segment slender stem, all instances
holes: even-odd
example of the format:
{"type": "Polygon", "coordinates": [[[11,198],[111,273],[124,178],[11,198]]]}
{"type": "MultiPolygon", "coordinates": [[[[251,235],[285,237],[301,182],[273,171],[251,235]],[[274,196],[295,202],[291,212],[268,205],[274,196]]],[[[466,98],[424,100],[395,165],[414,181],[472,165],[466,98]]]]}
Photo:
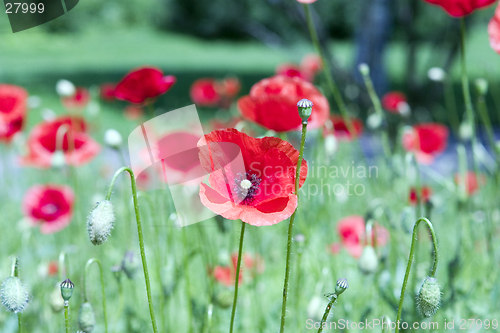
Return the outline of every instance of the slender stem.
{"type": "Polygon", "coordinates": [[[105,332],[108,333],[107,314],[106,302],[105,289],[104,280],[101,263],[98,259],[94,258],[88,260],[85,266],[83,277],[84,302],[88,302],[88,296],[86,284],[86,277],[88,273],[88,270],[90,266],[94,262],[98,264],[100,276],[101,284],[102,301],[104,320],[105,328],[105,332]]]}
{"type": "Polygon", "coordinates": [[[18,321],[18,333],[21,333],[22,331],[22,326],[21,313],[19,312],[17,313],[18,321]]]}
{"type": "Polygon", "coordinates": [[[18,277],[19,270],[18,269],[18,259],[19,258],[15,257],[12,259],[11,276],[14,277],[18,277]]]}
{"type": "MultiPolygon", "coordinates": [[[[434,260],[433,265],[431,271],[430,277],[435,277],[436,272],[438,264],[438,260],[439,254],[438,249],[437,238],[432,224],[426,217],[420,217],[416,222],[413,229],[412,240],[409,257],[405,274],[400,297],[397,316],[396,323],[399,323],[401,319],[402,309],[409,276],[414,255],[415,251],[415,245],[417,237],[417,228],[421,222],[425,222],[429,229],[432,238],[434,251],[434,260]]],[[[394,333],[398,333],[399,329],[399,325],[398,324],[394,333]]]]}
{"type": "Polygon", "coordinates": [[[191,300],[191,281],[189,273],[189,258],[190,254],[188,252],[188,245],[186,234],[186,228],[182,228],[182,238],[184,250],[184,256],[183,261],[185,276],[185,289],[187,302],[188,312],[188,318],[187,322],[189,326],[187,331],[192,332],[193,328],[193,310],[191,300]]]}
{"type": "Polygon", "coordinates": [[[318,333],[321,333],[323,330],[323,325],[327,320],[331,309],[338,297],[336,294],[333,294],[329,297],[331,297],[330,301],[325,309],[325,311],[321,321],[320,326],[318,330],[318,333]]]}
{"type": "Polygon", "coordinates": [[[304,149],[307,130],[307,121],[303,121],[302,125],[302,129],[301,142],[299,153],[299,158],[297,164],[295,180],[295,194],[297,197],[297,207],[291,217],[288,230],[287,252],[286,259],[286,266],[284,282],[283,293],[283,300],[282,305],[281,318],[280,333],[283,333],[285,328],[286,312],[286,307],[288,292],[290,272],[291,262],[291,254],[292,234],[294,222],[298,207],[299,197],[300,173],[301,166],[303,158],[304,149]]]}
{"type": "Polygon", "coordinates": [[[70,333],[69,316],[69,302],[66,301],[64,304],[64,308],[65,322],[65,331],[66,333],[70,333]]]}
{"type": "Polygon", "coordinates": [[[329,63],[326,58],[322,50],[312,17],[310,9],[308,4],[303,4],[303,7],[309,32],[311,37],[312,43],[317,53],[320,57],[322,61],[323,72],[324,72],[328,86],[339,108],[339,110],[347,126],[350,133],[355,133],[355,130],[348,114],[346,106],[344,102],[341,94],[338,88],[335,83],[330,67],[329,63]]]}
{"type": "Polygon", "coordinates": [[[449,77],[447,77],[444,82],[445,106],[447,110],[448,115],[450,124],[455,135],[457,135],[460,124],[460,121],[456,105],[456,102],[454,93],[453,80],[449,77]]]}
{"type": "Polygon", "coordinates": [[[479,95],[477,101],[477,106],[479,113],[481,119],[486,129],[487,135],[489,142],[491,148],[495,157],[497,165],[500,169],[500,157],[499,152],[496,146],[494,134],[486,103],[484,95],[479,95]]]}
{"type": "Polygon", "coordinates": [[[234,297],[231,316],[230,330],[228,331],[231,333],[233,332],[233,328],[236,308],[238,295],[239,279],[240,273],[240,269],[242,257],[242,253],[244,236],[245,231],[246,223],[242,221],[242,225],[241,230],[239,248],[238,253],[238,257],[236,270],[235,283],[235,288],[234,297]]]}
{"type": "Polygon", "coordinates": [[[65,276],[64,277],[66,277],[70,275],[69,270],[69,260],[68,260],[65,252],[63,250],[61,253],[60,251],[59,259],[58,276],[60,281],[62,281],[64,280],[63,276],[63,268],[65,276]]]}
{"type": "Polygon", "coordinates": [[[133,197],[134,207],[137,225],[140,250],[145,280],[151,321],[154,333],[158,332],[154,310],[152,296],[149,274],[145,252],[144,247],[144,241],[143,236],[142,225],[139,211],[139,207],[137,195],[137,190],[135,176],[132,170],[128,167],[122,167],[114,175],[106,197],[106,201],[110,199],[113,187],[116,180],[119,174],[124,171],[128,172],[130,176],[133,197]]]}

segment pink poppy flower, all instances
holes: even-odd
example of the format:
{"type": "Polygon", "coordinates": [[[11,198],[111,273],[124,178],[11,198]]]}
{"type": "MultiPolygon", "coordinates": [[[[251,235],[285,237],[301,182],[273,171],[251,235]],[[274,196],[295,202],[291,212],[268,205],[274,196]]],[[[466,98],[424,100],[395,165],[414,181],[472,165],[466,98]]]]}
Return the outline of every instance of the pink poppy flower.
{"type": "Polygon", "coordinates": [[[0,84],[0,141],[10,142],[13,136],[21,130],[23,125],[27,110],[26,102],[28,97],[26,90],[19,86],[4,84],[0,84]]]}
{"type": "Polygon", "coordinates": [[[90,100],[90,95],[89,91],[85,88],[81,87],[77,87],[74,94],[71,96],[67,96],[62,98],[62,102],[64,106],[67,110],[83,110],[87,105],[90,100]]]}
{"type": "Polygon", "coordinates": [[[495,13],[493,17],[490,21],[488,25],[488,31],[490,43],[491,48],[496,52],[500,54],[500,4],[499,4],[495,11],[495,13]]]}
{"type": "Polygon", "coordinates": [[[449,132],[446,126],[436,123],[423,123],[415,126],[408,132],[403,135],[402,142],[404,148],[408,151],[414,152],[418,162],[424,164],[431,164],[436,156],[440,155],[446,149],[449,132]]]}
{"type": "MultiPolygon", "coordinates": [[[[366,243],[366,228],[364,218],[358,215],[353,215],[341,219],[337,224],[337,231],[341,239],[342,246],[346,249],[351,256],[358,258],[362,255],[363,248],[366,243]]],[[[376,236],[376,246],[382,246],[386,245],[389,238],[389,234],[387,229],[375,223],[374,228],[376,236]]],[[[372,232],[372,244],[375,239],[374,238],[373,229],[372,232]]]]}
{"type": "Polygon", "coordinates": [[[475,10],[483,8],[489,6],[497,0],[423,0],[429,3],[437,5],[443,8],[450,16],[455,17],[463,17],[470,14],[475,10]]]}

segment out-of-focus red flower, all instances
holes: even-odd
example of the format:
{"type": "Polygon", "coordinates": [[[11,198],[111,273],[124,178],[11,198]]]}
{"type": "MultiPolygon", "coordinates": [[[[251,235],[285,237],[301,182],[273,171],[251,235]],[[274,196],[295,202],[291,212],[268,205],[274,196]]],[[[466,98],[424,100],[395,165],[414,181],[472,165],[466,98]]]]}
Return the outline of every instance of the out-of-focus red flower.
{"type": "Polygon", "coordinates": [[[58,272],[58,262],[56,261],[53,261],[49,262],[47,269],[48,276],[55,276],[58,272]]]}
{"type": "Polygon", "coordinates": [[[339,253],[342,247],[343,246],[339,243],[335,242],[336,243],[332,243],[329,247],[330,252],[335,255],[339,253]]]}
{"type": "Polygon", "coordinates": [[[405,95],[401,92],[396,91],[392,91],[385,94],[382,98],[381,102],[384,109],[392,113],[400,113],[400,104],[403,103],[407,103],[407,99],[405,95]]]}
{"type": "MultiPolygon", "coordinates": [[[[231,256],[231,266],[216,266],[213,271],[214,278],[220,283],[227,286],[231,286],[234,285],[236,272],[237,268],[238,254],[234,252],[231,256]]],[[[257,273],[261,274],[264,270],[264,266],[263,261],[259,256],[255,256],[255,259],[251,254],[244,253],[243,256],[242,264],[240,268],[239,283],[241,284],[243,281],[243,274],[246,267],[252,274],[257,273]]]]}
{"type": "Polygon", "coordinates": [[[280,65],[276,68],[275,74],[280,75],[292,78],[297,77],[309,82],[311,82],[313,78],[313,76],[312,72],[303,70],[300,66],[293,64],[289,63],[285,63],[280,65]]]}
{"type": "Polygon", "coordinates": [[[313,102],[312,114],[309,120],[308,128],[312,129],[319,128],[324,125],[329,116],[329,105],[327,100],[323,94],[312,84],[297,77],[293,78],[278,75],[260,81],[251,88],[250,94],[239,99],[238,104],[242,116],[266,128],[279,132],[284,132],[294,130],[298,130],[302,122],[297,110],[297,102],[302,99],[306,98],[313,102]]]}
{"type": "Polygon", "coordinates": [[[436,156],[442,153],[446,149],[449,131],[447,127],[443,125],[435,123],[423,123],[413,127],[411,131],[404,133],[402,140],[403,147],[408,151],[414,152],[417,160],[420,163],[427,164],[431,164],[436,156]]]}
{"type": "Polygon", "coordinates": [[[316,2],[318,0],[296,0],[300,3],[309,4],[316,2]]]}
{"type": "Polygon", "coordinates": [[[136,104],[142,104],[167,92],[173,85],[176,81],[176,77],[171,75],[164,76],[162,71],[160,69],[149,67],[134,69],[124,77],[118,84],[115,89],[115,97],[120,100],[124,100],[136,104]]]}
{"type": "MultiPolygon", "coordinates": [[[[278,138],[268,137],[257,139],[251,137],[234,129],[227,129],[212,132],[202,138],[198,144],[200,148],[200,160],[206,171],[210,173],[209,182],[211,187],[203,183],[200,187],[200,199],[205,206],[217,214],[232,220],[240,219],[244,222],[257,226],[270,225],[275,224],[291,216],[297,205],[297,197],[294,193],[295,176],[299,153],[291,144],[278,138]],[[232,160],[229,155],[235,152],[228,152],[213,148],[217,146],[213,143],[231,143],[239,147],[246,172],[245,174],[234,175],[231,169],[223,166],[224,172],[214,166],[218,165],[227,165],[224,161],[232,160]]],[[[300,187],[304,182],[307,175],[307,163],[303,159],[300,175],[300,187]]]]}
{"type": "MultiPolygon", "coordinates": [[[[483,175],[481,175],[477,176],[473,171],[468,171],[465,176],[465,187],[466,191],[469,196],[475,194],[478,190],[480,185],[482,185],[485,183],[485,179],[483,175]]],[[[455,176],[455,183],[460,186],[462,183],[464,178],[460,173],[456,173],[455,176]]]]}
{"type": "Polygon", "coordinates": [[[302,71],[310,73],[314,75],[320,72],[323,68],[323,66],[322,61],[320,56],[314,53],[309,53],[311,54],[307,54],[302,58],[301,62],[301,66],[300,66],[302,71]]]}
{"type": "Polygon", "coordinates": [[[360,136],[363,131],[363,124],[361,120],[357,118],[351,117],[351,123],[354,129],[353,133],[349,132],[348,125],[344,120],[342,116],[338,115],[333,115],[330,117],[331,125],[329,129],[326,125],[323,132],[324,136],[326,136],[329,134],[333,134],[340,140],[350,141],[360,136]]]}
{"type": "Polygon", "coordinates": [[[130,120],[136,120],[140,118],[144,115],[144,111],[142,107],[132,105],[125,107],[124,114],[125,118],[129,119],[130,120]]]}
{"type": "MultiPolygon", "coordinates": [[[[263,260],[260,256],[256,255],[255,257],[247,253],[244,253],[242,262],[244,266],[253,272],[259,273],[263,273],[265,268],[263,260]]],[[[231,256],[231,261],[235,270],[237,266],[238,254],[234,252],[231,256]]],[[[241,267],[240,270],[241,272],[241,267]]]]}
{"type": "Polygon", "coordinates": [[[490,45],[494,51],[500,54],[500,4],[499,4],[495,11],[495,13],[493,17],[490,21],[488,25],[488,30],[490,45]]]}
{"type": "Polygon", "coordinates": [[[54,153],[61,150],[64,154],[65,164],[77,166],[90,162],[100,151],[100,146],[89,135],[85,133],[86,125],[83,118],[63,116],[52,121],[47,121],[37,125],[32,130],[28,139],[28,155],[21,159],[22,164],[35,167],[46,168],[52,165],[54,153]]]}
{"type": "Polygon", "coordinates": [[[489,6],[497,0],[423,0],[429,3],[437,5],[443,8],[450,16],[455,17],[462,17],[470,14],[475,10],[483,8],[489,6]]]}
{"type": "Polygon", "coordinates": [[[102,100],[109,101],[114,101],[115,99],[115,92],[116,84],[112,83],[105,83],[100,86],[100,96],[102,100]]]}
{"type": "Polygon", "coordinates": [[[3,141],[9,142],[16,133],[19,132],[22,128],[27,109],[26,102],[28,95],[26,91],[22,87],[6,84],[0,84],[0,142],[3,141]]]}
{"type": "MultiPolygon", "coordinates": [[[[432,194],[432,190],[430,187],[426,186],[422,186],[421,190],[420,199],[423,203],[428,203],[432,194]]],[[[418,204],[417,189],[413,187],[410,190],[409,196],[409,200],[410,204],[414,206],[418,204]]]]}
{"type": "Polygon", "coordinates": [[[62,102],[64,106],[67,110],[83,110],[87,105],[90,100],[90,95],[89,91],[85,88],[81,87],[77,87],[74,94],[71,96],[64,97],[62,98],[62,102]]]}
{"type": "Polygon", "coordinates": [[[49,184],[47,185],[36,185],[30,188],[26,193],[23,200],[23,212],[27,219],[34,225],[40,225],[40,233],[47,234],[57,232],[63,229],[69,224],[71,219],[74,200],[74,195],[72,189],[66,186],[49,184]]]}
{"type": "MultiPolygon", "coordinates": [[[[232,267],[226,266],[216,266],[213,271],[214,278],[220,283],[226,286],[230,286],[234,285],[236,272],[232,267]]],[[[240,270],[239,281],[237,282],[242,283],[243,279],[243,276],[241,271],[240,270]]]]}
{"type": "Polygon", "coordinates": [[[218,83],[215,79],[209,78],[203,78],[195,81],[192,85],[190,89],[190,96],[192,101],[196,104],[202,106],[206,106],[211,107],[217,105],[221,98],[217,88],[218,83]]]}
{"type": "MultiPolygon", "coordinates": [[[[337,231],[341,239],[342,246],[347,250],[349,254],[358,259],[362,255],[363,248],[366,242],[366,228],[364,218],[358,215],[353,215],[341,219],[337,224],[337,231]]],[[[376,246],[382,246],[386,245],[389,238],[389,233],[385,228],[375,223],[374,228],[376,236],[376,246]]],[[[372,229],[372,244],[375,237],[372,229]]]]}
{"type": "Polygon", "coordinates": [[[239,92],[241,88],[241,84],[238,78],[234,77],[230,77],[223,79],[219,84],[219,88],[221,91],[221,95],[228,98],[234,98],[239,92]]]}

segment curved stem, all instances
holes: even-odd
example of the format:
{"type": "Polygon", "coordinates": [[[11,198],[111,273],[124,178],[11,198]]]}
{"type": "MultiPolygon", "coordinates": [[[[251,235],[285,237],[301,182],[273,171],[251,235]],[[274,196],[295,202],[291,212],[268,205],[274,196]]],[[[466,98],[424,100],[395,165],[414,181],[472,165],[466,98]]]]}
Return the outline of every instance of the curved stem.
{"type": "Polygon", "coordinates": [[[88,273],[88,270],[90,266],[94,262],[98,264],[100,276],[101,284],[102,300],[103,312],[105,328],[105,332],[107,333],[108,331],[107,316],[106,301],[104,279],[103,275],[101,262],[97,259],[93,258],[88,260],[85,266],[83,277],[83,286],[84,298],[84,302],[88,302],[88,296],[86,284],[86,277],[88,273]]]}
{"type": "Polygon", "coordinates": [[[435,277],[436,272],[438,263],[438,259],[439,255],[436,235],[432,223],[426,218],[421,216],[416,222],[413,229],[412,240],[409,257],[405,274],[400,297],[396,322],[398,324],[394,333],[398,333],[399,329],[399,324],[401,317],[403,304],[408,280],[413,259],[415,251],[415,242],[417,238],[417,228],[421,222],[425,222],[428,227],[431,234],[433,244],[434,252],[434,257],[433,268],[432,266],[430,277],[435,277]]]}
{"type": "Polygon", "coordinates": [[[238,295],[239,279],[240,273],[240,269],[242,257],[242,252],[244,236],[245,231],[246,223],[242,221],[242,226],[241,230],[239,248],[238,253],[238,257],[236,270],[235,281],[235,290],[233,303],[231,315],[230,331],[228,332],[232,333],[233,329],[235,314],[238,295]]]}
{"type": "Polygon", "coordinates": [[[303,7],[309,32],[311,37],[312,43],[317,53],[320,57],[322,61],[323,69],[328,86],[339,108],[339,110],[345,122],[350,133],[355,133],[355,130],[348,114],[347,109],[339,90],[334,81],[330,67],[329,63],[326,58],[322,50],[316,30],[314,24],[310,9],[308,4],[303,4],[303,7]]]}
{"type": "Polygon", "coordinates": [[[331,309],[338,297],[336,294],[333,294],[329,297],[331,297],[330,301],[327,306],[325,310],[324,314],[321,321],[319,329],[318,328],[318,333],[321,333],[323,330],[323,325],[327,320],[331,309]]]}
{"type": "Polygon", "coordinates": [[[145,252],[144,247],[144,243],[142,227],[141,219],[140,217],[136,183],[135,176],[131,168],[127,167],[121,167],[115,174],[112,179],[106,198],[106,201],[110,199],[113,187],[119,174],[125,171],[129,173],[131,181],[132,192],[134,205],[134,209],[136,218],[138,233],[139,243],[143,268],[146,286],[151,321],[154,333],[158,332],[154,310],[152,296],[149,274],[145,252]]]}
{"type": "Polygon", "coordinates": [[[306,136],[307,130],[307,121],[302,122],[302,128],[301,143],[299,153],[299,158],[297,164],[295,180],[295,194],[297,197],[297,207],[291,217],[290,220],[288,232],[287,248],[285,276],[284,280],[283,295],[282,309],[281,314],[281,318],[280,333],[283,333],[285,328],[286,312],[286,307],[288,292],[290,272],[291,254],[292,234],[294,222],[298,207],[299,199],[300,172],[303,156],[306,136]]]}

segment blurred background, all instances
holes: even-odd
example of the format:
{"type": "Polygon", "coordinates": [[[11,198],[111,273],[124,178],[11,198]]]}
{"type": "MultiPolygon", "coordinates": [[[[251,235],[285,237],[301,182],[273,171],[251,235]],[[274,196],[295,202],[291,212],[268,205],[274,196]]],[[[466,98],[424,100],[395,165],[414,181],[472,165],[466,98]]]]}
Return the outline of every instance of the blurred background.
{"type": "MultiPolygon", "coordinates": [[[[294,0],[214,0],[209,2],[201,0],[84,0],[65,15],[41,26],[13,34],[6,13],[0,12],[0,82],[23,85],[32,94],[44,94],[49,89],[52,93],[57,79],[65,78],[81,86],[97,85],[106,82],[116,82],[132,68],[143,65],[159,66],[166,74],[176,74],[178,82],[162,103],[167,110],[190,104],[189,87],[195,79],[205,76],[222,77],[233,75],[241,80],[243,93],[247,92],[252,84],[265,77],[272,75],[279,64],[287,62],[298,63],[304,55],[313,51],[301,6],[294,0]]],[[[447,117],[442,106],[443,84],[430,80],[427,74],[430,67],[440,67],[448,74],[459,106],[461,98],[457,57],[459,49],[459,21],[451,18],[444,12],[420,0],[337,0],[316,2],[313,7],[313,13],[321,42],[326,46],[338,81],[347,99],[352,101],[349,109],[362,118],[370,104],[356,69],[358,63],[365,62],[370,65],[377,92],[381,95],[390,90],[399,90],[405,93],[413,110],[423,121],[429,112],[435,120],[447,123],[447,117]]],[[[468,67],[471,80],[482,77],[488,80],[492,91],[499,91],[497,79],[500,73],[499,58],[489,46],[486,26],[494,11],[492,7],[468,17],[468,67]]],[[[500,94],[491,93],[489,103],[492,122],[499,123],[500,94]]]]}

